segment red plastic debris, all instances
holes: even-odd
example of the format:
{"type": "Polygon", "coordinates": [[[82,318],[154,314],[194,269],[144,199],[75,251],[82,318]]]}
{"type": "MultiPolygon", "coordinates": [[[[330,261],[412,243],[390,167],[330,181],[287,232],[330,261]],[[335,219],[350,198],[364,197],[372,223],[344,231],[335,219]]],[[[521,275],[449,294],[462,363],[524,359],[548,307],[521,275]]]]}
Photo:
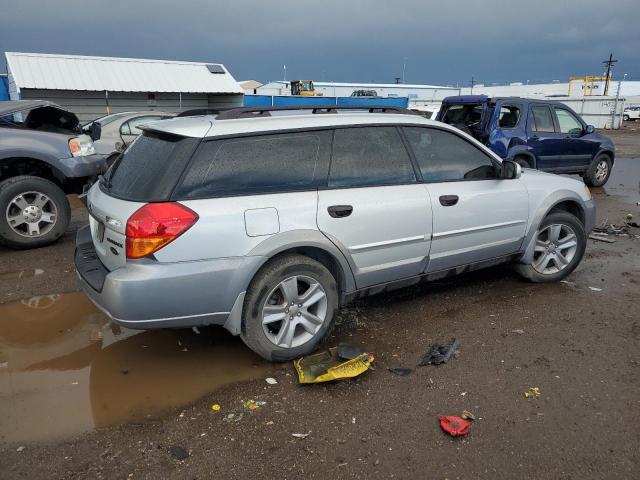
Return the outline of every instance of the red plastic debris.
{"type": "Polygon", "coordinates": [[[449,434],[454,437],[459,436],[464,436],[468,434],[470,426],[470,422],[460,417],[456,416],[439,416],[440,424],[442,429],[449,434]]]}

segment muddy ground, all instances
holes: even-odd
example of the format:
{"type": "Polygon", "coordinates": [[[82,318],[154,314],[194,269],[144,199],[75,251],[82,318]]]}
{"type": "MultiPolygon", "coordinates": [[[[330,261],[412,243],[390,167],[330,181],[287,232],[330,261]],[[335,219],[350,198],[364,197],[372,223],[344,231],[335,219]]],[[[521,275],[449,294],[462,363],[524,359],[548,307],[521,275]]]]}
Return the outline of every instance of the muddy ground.
{"type": "MultiPolygon", "coordinates": [[[[363,300],[342,311],[328,346],[344,341],[365,347],[376,356],[375,368],[356,380],[300,387],[291,364],[269,365],[220,328],[135,333],[114,327],[80,294],[72,267],[73,233],[86,219],[86,213],[75,203],[72,225],[63,239],[54,246],[23,253],[0,249],[0,478],[328,478],[610,478],[637,478],[640,461],[640,434],[636,425],[640,410],[640,237],[614,237],[615,243],[589,241],[586,257],[566,283],[543,285],[524,283],[507,267],[494,268],[443,282],[415,287],[363,300]],[[430,343],[459,338],[459,354],[444,366],[415,367],[430,343]],[[467,438],[449,438],[439,429],[437,414],[459,414],[466,409],[478,416],[467,438]],[[386,370],[391,367],[410,367],[414,372],[403,378],[386,370]],[[524,398],[521,394],[532,386],[541,389],[539,398],[524,398]],[[242,405],[250,399],[267,403],[253,412],[242,405]],[[279,383],[269,386],[264,378],[273,376],[279,383]]],[[[627,212],[640,219],[640,141],[633,130],[614,133],[628,160],[618,162],[608,186],[594,190],[599,220],[621,224],[627,212]]]]}

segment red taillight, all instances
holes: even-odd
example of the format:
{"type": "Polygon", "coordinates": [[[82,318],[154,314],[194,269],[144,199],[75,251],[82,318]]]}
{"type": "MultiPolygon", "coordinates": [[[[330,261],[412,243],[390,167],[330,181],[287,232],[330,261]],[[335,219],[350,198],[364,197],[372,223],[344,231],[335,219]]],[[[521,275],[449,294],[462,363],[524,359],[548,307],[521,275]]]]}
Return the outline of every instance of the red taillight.
{"type": "Polygon", "coordinates": [[[199,218],[197,214],[188,208],[178,203],[149,203],[139,209],[128,219],[126,227],[126,252],[127,258],[142,258],[155,252],[175,239],[191,227],[199,218]]]}

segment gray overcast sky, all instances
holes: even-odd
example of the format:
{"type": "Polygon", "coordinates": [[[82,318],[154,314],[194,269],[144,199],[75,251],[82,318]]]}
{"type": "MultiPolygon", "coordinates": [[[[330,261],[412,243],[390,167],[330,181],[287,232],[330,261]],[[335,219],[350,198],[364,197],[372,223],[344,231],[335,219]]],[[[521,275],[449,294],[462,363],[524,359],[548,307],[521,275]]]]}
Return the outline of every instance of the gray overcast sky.
{"type": "Polygon", "coordinates": [[[275,80],[283,77],[283,64],[287,64],[287,77],[331,81],[390,82],[400,75],[406,57],[406,83],[464,84],[473,76],[481,83],[521,81],[541,82],[556,79],[564,81],[571,75],[602,74],[601,62],[612,52],[619,61],[614,71],[615,78],[627,73],[631,79],[640,80],[640,1],[634,0],[339,0],[217,1],[213,0],[0,0],[0,51],[42,52],[220,62],[225,64],[237,79],[275,80]]]}

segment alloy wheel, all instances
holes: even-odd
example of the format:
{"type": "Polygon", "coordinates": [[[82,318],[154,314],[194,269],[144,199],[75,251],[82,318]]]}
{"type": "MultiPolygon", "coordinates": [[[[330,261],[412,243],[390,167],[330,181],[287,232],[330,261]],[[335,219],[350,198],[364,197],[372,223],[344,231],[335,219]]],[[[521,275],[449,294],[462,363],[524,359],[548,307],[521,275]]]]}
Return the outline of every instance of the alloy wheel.
{"type": "Polygon", "coordinates": [[[316,335],[323,325],[327,317],[328,309],[328,302],[326,293],[322,285],[316,280],[308,276],[299,275],[290,277],[282,281],[270,292],[262,309],[262,324],[265,335],[273,344],[286,348],[295,348],[309,341],[316,335]]]}
{"type": "Polygon", "coordinates": [[[607,178],[609,167],[608,162],[605,160],[600,160],[596,166],[595,177],[598,182],[602,182],[607,178]]]}
{"type": "Polygon", "coordinates": [[[10,201],[6,210],[6,218],[7,222],[13,231],[19,235],[32,238],[45,235],[52,230],[55,225],[57,217],[57,207],[50,197],[41,192],[33,191],[30,191],[19,194],[10,201]]]}
{"type": "Polygon", "coordinates": [[[557,273],[566,268],[571,262],[577,251],[578,245],[576,233],[569,225],[563,224],[552,224],[544,227],[537,235],[532,266],[538,273],[547,275],[557,273]]]}

